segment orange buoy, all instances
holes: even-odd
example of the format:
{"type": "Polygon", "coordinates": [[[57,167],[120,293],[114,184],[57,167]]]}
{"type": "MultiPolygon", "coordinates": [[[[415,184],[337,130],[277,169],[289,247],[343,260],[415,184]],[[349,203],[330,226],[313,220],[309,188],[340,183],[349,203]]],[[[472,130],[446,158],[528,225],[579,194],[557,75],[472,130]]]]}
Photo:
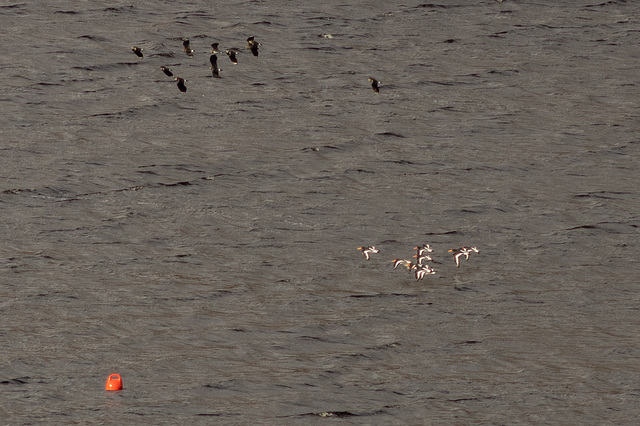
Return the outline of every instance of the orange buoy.
{"type": "Polygon", "coordinates": [[[123,388],[122,380],[120,375],[118,374],[111,374],[108,378],[107,380],[105,389],[109,391],[113,391],[122,390],[123,388]]]}

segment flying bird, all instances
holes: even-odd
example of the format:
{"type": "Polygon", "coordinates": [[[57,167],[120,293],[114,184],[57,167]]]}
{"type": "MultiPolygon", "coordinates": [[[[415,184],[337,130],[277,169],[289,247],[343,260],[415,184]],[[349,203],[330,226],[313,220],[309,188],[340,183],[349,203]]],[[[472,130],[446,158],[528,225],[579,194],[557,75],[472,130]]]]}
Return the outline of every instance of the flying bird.
{"type": "Polygon", "coordinates": [[[396,268],[401,265],[407,267],[410,271],[412,263],[410,260],[400,259],[395,259],[393,260],[394,268],[392,269],[396,269],[396,268]]]}
{"type": "Polygon", "coordinates": [[[174,80],[177,81],[177,86],[181,92],[186,92],[187,90],[187,88],[185,84],[185,80],[183,78],[179,77],[175,77],[174,80]]]}
{"type": "Polygon", "coordinates": [[[417,255],[422,255],[426,253],[430,253],[434,251],[433,250],[429,244],[426,243],[421,246],[417,246],[413,249],[418,251],[417,255]]]}
{"type": "Polygon", "coordinates": [[[424,254],[420,255],[416,254],[416,255],[412,256],[416,258],[416,264],[421,266],[422,265],[424,261],[433,261],[432,257],[428,255],[424,254]]]}
{"type": "Polygon", "coordinates": [[[260,44],[260,43],[254,40],[254,36],[250,36],[252,37],[247,38],[247,43],[246,47],[251,50],[252,54],[256,57],[258,57],[259,53],[258,49],[260,44]]]}
{"type": "Polygon", "coordinates": [[[237,52],[233,50],[227,50],[225,51],[228,56],[233,64],[235,65],[239,64],[238,63],[236,56],[238,52],[237,52]]]}
{"type": "Polygon", "coordinates": [[[416,280],[421,280],[425,277],[424,276],[428,274],[432,275],[436,274],[436,271],[428,266],[424,266],[414,267],[416,280]]]}
{"type": "Polygon", "coordinates": [[[379,250],[374,247],[376,246],[370,246],[364,247],[358,247],[357,249],[362,251],[362,253],[368,261],[370,259],[370,255],[373,254],[379,253],[379,250]]]}
{"type": "Polygon", "coordinates": [[[382,83],[378,80],[372,77],[370,77],[369,76],[368,81],[371,82],[371,86],[374,92],[377,94],[379,93],[379,84],[382,83]]]}
{"type": "Polygon", "coordinates": [[[469,257],[470,254],[476,252],[474,253],[479,253],[479,250],[475,247],[467,247],[465,246],[460,248],[448,250],[448,252],[449,252],[453,253],[453,257],[457,267],[459,267],[460,263],[460,257],[464,256],[466,261],[468,261],[469,257]]]}
{"type": "Polygon", "coordinates": [[[135,55],[136,54],[138,57],[142,58],[143,56],[143,49],[136,46],[131,46],[131,49],[135,55]]]}
{"type": "Polygon", "coordinates": [[[212,74],[215,77],[220,77],[219,73],[220,69],[218,69],[217,64],[217,56],[216,54],[212,54],[210,57],[210,59],[212,74]]]}
{"type": "Polygon", "coordinates": [[[188,38],[184,38],[186,39],[183,39],[183,50],[189,57],[193,57],[194,52],[195,52],[190,46],[190,42],[188,38]]]}

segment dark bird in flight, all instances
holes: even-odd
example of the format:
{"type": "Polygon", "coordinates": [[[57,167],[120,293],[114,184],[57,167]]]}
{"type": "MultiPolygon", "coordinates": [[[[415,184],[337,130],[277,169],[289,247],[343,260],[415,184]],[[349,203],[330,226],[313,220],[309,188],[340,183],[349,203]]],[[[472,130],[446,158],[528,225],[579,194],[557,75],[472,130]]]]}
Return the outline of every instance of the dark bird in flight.
{"type": "Polygon", "coordinates": [[[190,42],[188,38],[184,38],[186,39],[183,39],[183,50],[189,57],[193,57],[194,52],[195,52],[190,46],[190,42]]]}
{"type": "Polygon", "coordinates": [[[258,57],[259,53],[258,49],[260,45],[261,44],[254,40],[254,36],[250,36],[252,37],[247,38],[247,43],[246,47],[251,50],[252,54],[256,57],[258,57]]]}
{"type": "Polygon", "coordinates": [[[237,52],[233,50],[225,50],[226,54],[227,54],[234,65],[237,65],[238,63],[236,56],[238,52],[237,52]]]}
{"type": "Polygon", "coordinates": [[[212,74],[215,77],[220,77],[219,73],[220,69],[218,69],[217,62],[217,56],[216,54],[212,54],[210,57],[210,59],[212,74]]]}
{"type": "Polygon", "coordinates": [[[143,56],[143,49],[136,46],[132,46],[131,49],[138,57],[142,58],[143,56]]]}
{"type": "Polygon", "coordinates": [[[381,82],[376,79],[372,77],[370,77],[369,76],[368,81],[371,82],[371,86],[374,92],[378,94],[379,92],[379,85],[381,82]]]}
{"type": "Polygon", "coordinates": [[[177,81],[177,86],[181,92],[186,92],[187,90],[187,88],[185,84],[185,80],[183,78],[179,77],[175,77],[174,80],[177,81]]]}

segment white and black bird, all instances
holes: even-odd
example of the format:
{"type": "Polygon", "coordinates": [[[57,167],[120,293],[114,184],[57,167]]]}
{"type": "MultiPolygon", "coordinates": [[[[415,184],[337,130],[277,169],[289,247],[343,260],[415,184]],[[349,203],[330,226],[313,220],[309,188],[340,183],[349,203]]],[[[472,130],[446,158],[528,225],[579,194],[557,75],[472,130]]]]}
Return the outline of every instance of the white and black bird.
{"type": "Polygon", "coordinates": [[[428,255],[424,254],[415,254],[417,255],[412,256],[416,258],[416,264],[420,266],[421,265],[422,265],[424,261],[433,261],[432,257],[428,255]]]}
{"type": "Polygon", "coordinates": [[[184,38],[183,41],[183,51],[188,55],[186,56],[192,57],[195,52],[190,46],[190,42],[188,38],[184,38]]]}
{"type": "Polygon", "coordinates": [[[379,94],[379,86],[381,83],[380,81],[372,77],[369,77],[368,80],[371,84],[372,90],[377,94],[379,94]]]}
{"type": "Polygon", "coordinates": [[[475,247],[468,247],[464,246],[460,248],[448,250],[448,252],[449,252],[453,253],[454,263],[455,261],[457,267],[461,266],[460,265],[460,259],[463,255],[468,262],[469,258],[470,253],[479,253],[479,250],[475,247]]]}
{"type": "Polygon", "coordinates": [[[180,77],[176,77],[173,79],[177,82],[177,86],[181,92],[186,92],[187,90],[187,88],[185,84],[186,80],[180,77]]]}
{"type": "Polygon", "coordinates": [[[237,66],[238,62],[236,55],[240,52],[238,52],[234,50],[226,50],[225,53],[226,53],[233,64],[237,66]]]}
{"type": "Polygon", "coordinates": [[[416,280],[421,280],[423,279],[425,275],[432,275],[436,274],[436,270],[433,269],[428,266],[424,265],[425,266],[415,266],[414,264],[415,274],[416,280]]]}
{"type": "Polygon", "coordinates": [[[362,253],[368,261],[370,258],[371,254],[375,254],[379,253],[379,250],[374,247],[376,246],[361,246],[363,247],[358,247],[357,249],[362,251],[362,253]]]}
{"type": "Polygon", "coordinates": [[[210,57],[210,59],[212,74],[213,76],[218,78],[220,77],[219,72],[220,70],[217,65],[217,56],[216,54],[212,54],[210,57]]]}
{"type": "Polygon", "coordinates": [[[410,260],[400,259],[395,259],[393,260],[394,268],[392,269],[396,269],[398,266],[402,266],[400,265],[407,267],[410,271],[412,263],[410,260]]]}
{"type": "Polygon", "coordinates": [[[259,53],[259,49],[260,43],[256,42],[254,36],[252,36],[247,38],[247,43],[246,47],[250,50],[255,57],[258,57],[259,53]]]}
{"type": "Polygon", "coordinates": [[[420,255],[433,252],[433,250],[429,244],[426,243],[421,246],[418,246],[414,247],[414,250],[417,250],[417,254],[420,255]]]}
{"type": "Polygon", "coordinates": [[[131,46],[131,49],[135,55],[143,59],[143,50],[145,50],[136,46],[131,46]]]}

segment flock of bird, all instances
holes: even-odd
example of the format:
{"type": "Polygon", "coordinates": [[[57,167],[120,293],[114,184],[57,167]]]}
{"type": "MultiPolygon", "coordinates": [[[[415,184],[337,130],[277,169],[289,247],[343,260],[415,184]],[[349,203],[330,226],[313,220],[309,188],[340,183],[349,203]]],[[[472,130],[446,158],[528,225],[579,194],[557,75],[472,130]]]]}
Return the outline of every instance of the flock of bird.
{"type": "MultiPolygon", "coordinates": [[[[428,244],[426,243],[413,248],[418,252],[413,256],[415,259],[415,264],[412,260],[400,259],[393,259],[393,270],[400,266],[404,266],[410,271],[414,271],[416,280],[421,280],[427,275],[435,275],[437,271],[425,262],[434,262],[430,254],[435,250],[428,244]]],[[[463,256],[468,262],[471,253],[479,253],[478,247],[470,247],[464,246],[462,247],[448,250],[448,253],[452,253],[453,259],[458,268],[460,265],[460,260],[463,256]]],[[[361,251],[366,260],[370,260],[371,256],[381,251],[374,246],[362,246],[357,248],[361,251]]]]}
{"type": "MultiPolygon", "coordinates": [[[[217,63],[218,58],[216,54],[220,52],[219,47],[219,43],[212,43],[210,51],[211,55],[209,59],[211,64],[210,68],[212,72],[213,77],[220,78],[220,70],[217,63]]],[[[177,84],[178,89],[182,92],[187,92],[187,87],[185,83],[188,81],[181,77],[174,77],[173,73],[167,66],[160,66],[162,72],[169,77],[173,77],[177,84]]],[[[250,50],[254,57],[258,57],[261,44],[255,40],[255,35],[247,38],[247,43],[245,47],[250,50]]],[[[225,51],[230,60],[234,65],[238,64],[237,56],[241,52],[233,47],[225,51]]],[[[190,45],[190,40],[187,38],[183,38],[183,52],[189,57],[193,57],[195,52],[190,45]]],[[[368,80],[371,84],[372,89],[377,95],[379,92],[379,86],[382,82],[370,76],[368,80]]],[[[136,46],[131,46],[132,52],[140,58],[144,58],[143,48],[136,46]]]]}
{"type": "MultiPolygon", "coordinates": [[[[217,63],[218,58],[216,54],[220,52],[219,47],[219,43],[212,43],[210,52],[211,54],[210,59],[211,69],[213,77],[220,78],[220,70],[217,63]]],[[[163,73],[169,77],[173,77],[177,84],[178,89],[182,92],[187,92],[187,87],[185,83],[188,81],[181,77],[174,77],[173,72],[166,66],[161,66],[160,68],[163,73]]],[[[247,43],[245,47],[250,50],[254,57],[258,57],[261,44],[255,40],[255,36],[247,37],[247,43]]],[[[195,52],[190,45],[190,40],[187,38],[183,38],[183,52],[189,57],[193,57],[195,52]]],[[[230,60],[234,65],[238,64],[237,56],[241,51],[231,48],[225,51],[230,60]]],[[[132,52],[142,59],[144,57],[143,48],[135,46],[131,46],[132,52]]]]}

